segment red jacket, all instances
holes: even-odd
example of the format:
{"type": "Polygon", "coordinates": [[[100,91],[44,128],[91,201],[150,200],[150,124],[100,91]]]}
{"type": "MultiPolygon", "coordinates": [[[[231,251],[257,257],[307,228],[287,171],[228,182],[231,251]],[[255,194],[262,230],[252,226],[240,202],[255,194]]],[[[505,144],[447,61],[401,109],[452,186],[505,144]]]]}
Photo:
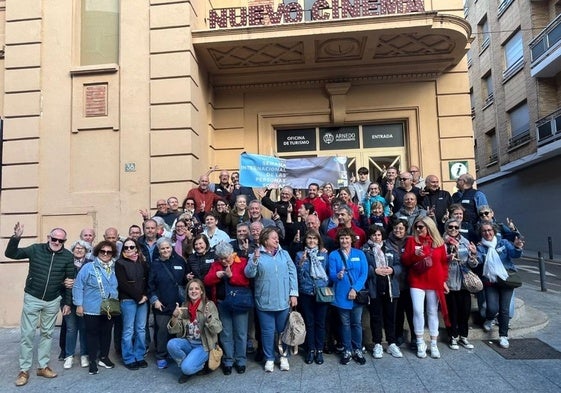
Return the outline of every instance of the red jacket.
{"type": "MultiPolygon", "coordinates": [[[[362,249],[362,247],[367,241],[366,234],[361,228],[357,226],[352,221],[351,226],[352,231],[357,235],[357,239],[353,243],[353,247],[358,249],[362,249]]],[[[327,233],[327,235],[338,243],[337,234],[340,228],[341,229],[345,227],[340,223],[337,227],[330,229],[327,233]]]]}
{"type": "Polygon", "coordinates": [[[318,197],[312,199],[307,198],[296,201],[296,211],[305,203],[309,203],[313,205],[315,210],[316,214],[320,220],[320,222],[327,218],[331,217],[331,210],[329,206],[325,202],[322,198],[318,197]]]}
{"type": "Polygon", "coordinates": [[[200,213],[200,207],[202,202],[205,201],[204,213],[210,212],[213,207],[214,202],[221,199],[217,194],[208,190],[202,192],[198,186],[197,188],[193,188],[188,192],[187,197],[193,198],[196,203],[195,211],[200,213]]]}
{"type": "Polygon", "coordinates": [[[407,239],[401,259],[404,266],[409,267],[423,259],[425,257],[415,255],[415,246],[422,246],[425,255],[431,255],[433,264],[431,268],[422,273],[418,273],[413,269],[409,269],[408,279],[411,288],[415,288],[429,290],[443,291],[443,283],[447,280],[448,272],[448,264],[446,252],[444,245],[436,248],[432,248],[432,239],[429,237],[419,239],[420,243],[416,242],[415,237],[412,236],[407,239]]]}
{"type": "MultiPolygon", "coordinates": [[[[245,275],[244,270],[247,264],[247,259],[236,255],[231,266],[232,276],[229,280],[230,285],[235,286],[249,287],[250,283],[248,278],[245,275]]],[[[211,294],[209,294],[209,298],[214,302],[216,302],[216,286],[223,280],[216,275],[218,271],[223,271],[225,268],[219,260],[212,263],[209,271],[204,278],[204,285],[211,288],[211,294]]]]}

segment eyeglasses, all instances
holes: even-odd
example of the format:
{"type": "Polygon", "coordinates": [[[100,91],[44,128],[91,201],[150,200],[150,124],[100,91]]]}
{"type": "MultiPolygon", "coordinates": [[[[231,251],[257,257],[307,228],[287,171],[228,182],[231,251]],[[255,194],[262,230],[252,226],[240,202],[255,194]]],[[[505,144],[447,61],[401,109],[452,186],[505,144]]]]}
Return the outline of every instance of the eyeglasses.
{"type": "Polygon", "coordinates": [[[123,246],[123,250],[135,250],[136,248],[136,246],[134,245],[130,245],[132,246],[123,246]]]}
{"type": "Polygon", "coordinates": [[[186,202],[185,205],[194,205],[194,203],[192,202],[186,202]]]}
{"type": "Polygon", "coordinates": [[[105,255],[112,255],[113,253],[113,251],[111,250],[103,250],[103,249],[99,251],[100,254],[105,255]]]}
{"type": "Polygon", "coordinates": [[[52,237],[50,238],[51,242],[56,243],[64,244],[66,241],[66,239],[61,239],[52,237]]]}
{"type": "Polygon", "coordinates": [[[446,228],[453,230],[451,229],[458,230],[459,228],[459,226],[450,225],[446,228]]]}
{"type": "Polygon", "coordinates": [[[479,216],[483,217],[484,216],[488,216],[490,213],[490,211],[483,211],[479,213],[479,216]]]}
{"type": "Polygon", "coordinates": [[[416,224],[415,229],[420,230],[424,229],[426,227],[423,225],[417,225],[416,224]]]}
{"type": "Polygon", "coordinates": [[[401,181],[404,181],[411,180],[411,178],[400,178],[401,181]]]}
{"type": "Polygon", "coordinates": [[[167,204],[157,204],[157,207],[160,207],[167,206],[167,204]]]}

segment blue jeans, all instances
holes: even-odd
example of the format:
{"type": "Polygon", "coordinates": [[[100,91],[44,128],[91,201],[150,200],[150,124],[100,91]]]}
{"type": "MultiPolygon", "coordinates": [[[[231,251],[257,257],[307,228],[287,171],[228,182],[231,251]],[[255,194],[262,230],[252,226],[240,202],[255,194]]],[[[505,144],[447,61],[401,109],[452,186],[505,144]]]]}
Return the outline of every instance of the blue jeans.
{"type": "Polygon", "coordinates": [[[362,349],[362,314],[363,306],[355,304],[351,310],[338,308],[341,324],[341,335],[342,343],[345,348],[345,351],[351,351],[357,349],[362,349]]]}
{"type": "Polygon", "coordinates": [[[264,355],[264,360],[268,361],[271,360],[275,360],[274,350],[275,344],[275,333],[279,334],[283,332],[288,321],[289,309],[278,311],[265,311],[257,310],[257,313],[261,328],[261,343],[264,355]]]}
{"type": "Polygon", "coordinates": [[[248,327],[248,311],[243,312],[233,311],[228,307],[223,306],[222,302],[218,302],[218,310],[223,329],[220,333],[220,340],[224,353],[222,360],[223,366],[233,366],[234,362],[239,366],[246,366],[246,351],[248,327]]]}
{"type": "Polygon", "coordinates": [[[301,308],[306,327],[306,337],[305,342],[307,351],[316,350],[323,350],[326,329],[325,328],[327,312],[329,303],[316,302],[314,295],[301,294],[299,298],[299,304],[301,308]]]}
{"type": "Polygon", "coordinates": [[[143,360],[146,350],[146,319],[148,308],[148,302],[139,305],[134,299],[125,299],[121,301],[121,309],[123,324],[123,330],[121,343],[122,359],[125,364],[129,364],[143,360]]]}
{"type": "Polygon", "coordinates": [[[178,365],[181,369],[182,373],[186,375],[191,375],[195,374],[204,368],[205,363],[208,359],[208,352],[205,351],[200,340],[193,341],[183,338],[173,338],[168,342],[167,347],[168,352],[171,357],[178,365]]]}
{"type": "Polygon", "coordinates": [[[494,317],[498,312],[499,336],[508,336],[509,313],[510,305],[514,290],[510,288],[500,287],[497,285],[492,285],[490,286],[485,286],[484,288],[486,300],[486,319],[491,321],[494,317]]]}
{"type": "Polygon", "coordinates": [[[85,329],[85,323],[83,317],[76,316],[76,306],[72,305],[71,308],[71,313],[63,317],[66,323],[65,357],[74,356],[77,343],[78,333],[80,338],[80,355],[87,355],[87,349],[85,329]]]}

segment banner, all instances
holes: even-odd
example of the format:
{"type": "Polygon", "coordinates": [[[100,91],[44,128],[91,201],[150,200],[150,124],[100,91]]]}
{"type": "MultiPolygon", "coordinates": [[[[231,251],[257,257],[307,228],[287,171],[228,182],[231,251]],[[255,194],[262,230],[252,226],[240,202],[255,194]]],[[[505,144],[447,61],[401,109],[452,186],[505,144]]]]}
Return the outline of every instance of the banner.
{"type": "Polygon", "coordinates": [[[289,185],[296,189],[306,189],[310,183],[316,183],[321,185],[327,182],[333,183],[336,189],[348,185],[347,164],[347,157],[318,157],[285,159],[262,155],[243,153],[240,157],[240,184],[249,187],[266,187],[271,184],[276,183],[281,187],[285,185],[289,185]]]}

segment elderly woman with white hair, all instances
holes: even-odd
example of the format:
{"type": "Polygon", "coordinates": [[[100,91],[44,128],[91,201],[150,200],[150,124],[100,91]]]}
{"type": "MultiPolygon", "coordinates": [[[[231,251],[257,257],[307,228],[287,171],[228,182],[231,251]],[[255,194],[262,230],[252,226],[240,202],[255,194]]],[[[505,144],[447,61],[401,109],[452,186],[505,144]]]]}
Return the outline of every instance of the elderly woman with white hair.
{"type": "MultiPolygon", "coordinates": [[[[76,306],[72,304],[70,313],[64,316],[65,338],[65,351],[64,368],[69,369],[72,367],[79,334],[80,340],[80,363],[81,367],[89,367],[89,362],[87,352],[86,336],[84,319],[76,316],[76,306]]],[[[85,263],[91,262],[91,259],[86,258],[86,254],[91,254],[92,248],[91,244],[83,240],[78,240],[71,245],[70,249],[73,254],[74,258],[75,276],[85,263]]]]}
{"type": "Polygon", "coordinates": [[[220,339],[224,352],[222,360],[224,374],[229,376],[232,372],[233,366],[240,375],[246,371],[246,350],[248,330],[248,320],[249,312],[253,307],[253,296],[249,280],[245,275],[244,270],[247,264],[247,259],[236,255],[230,243],[221,242],[216,245],[215,250],[216,259],[204,279],[204,284],[211,289],[210,299],[217,304],[219,314],[223,329],[220,333],[220,339]]]}

